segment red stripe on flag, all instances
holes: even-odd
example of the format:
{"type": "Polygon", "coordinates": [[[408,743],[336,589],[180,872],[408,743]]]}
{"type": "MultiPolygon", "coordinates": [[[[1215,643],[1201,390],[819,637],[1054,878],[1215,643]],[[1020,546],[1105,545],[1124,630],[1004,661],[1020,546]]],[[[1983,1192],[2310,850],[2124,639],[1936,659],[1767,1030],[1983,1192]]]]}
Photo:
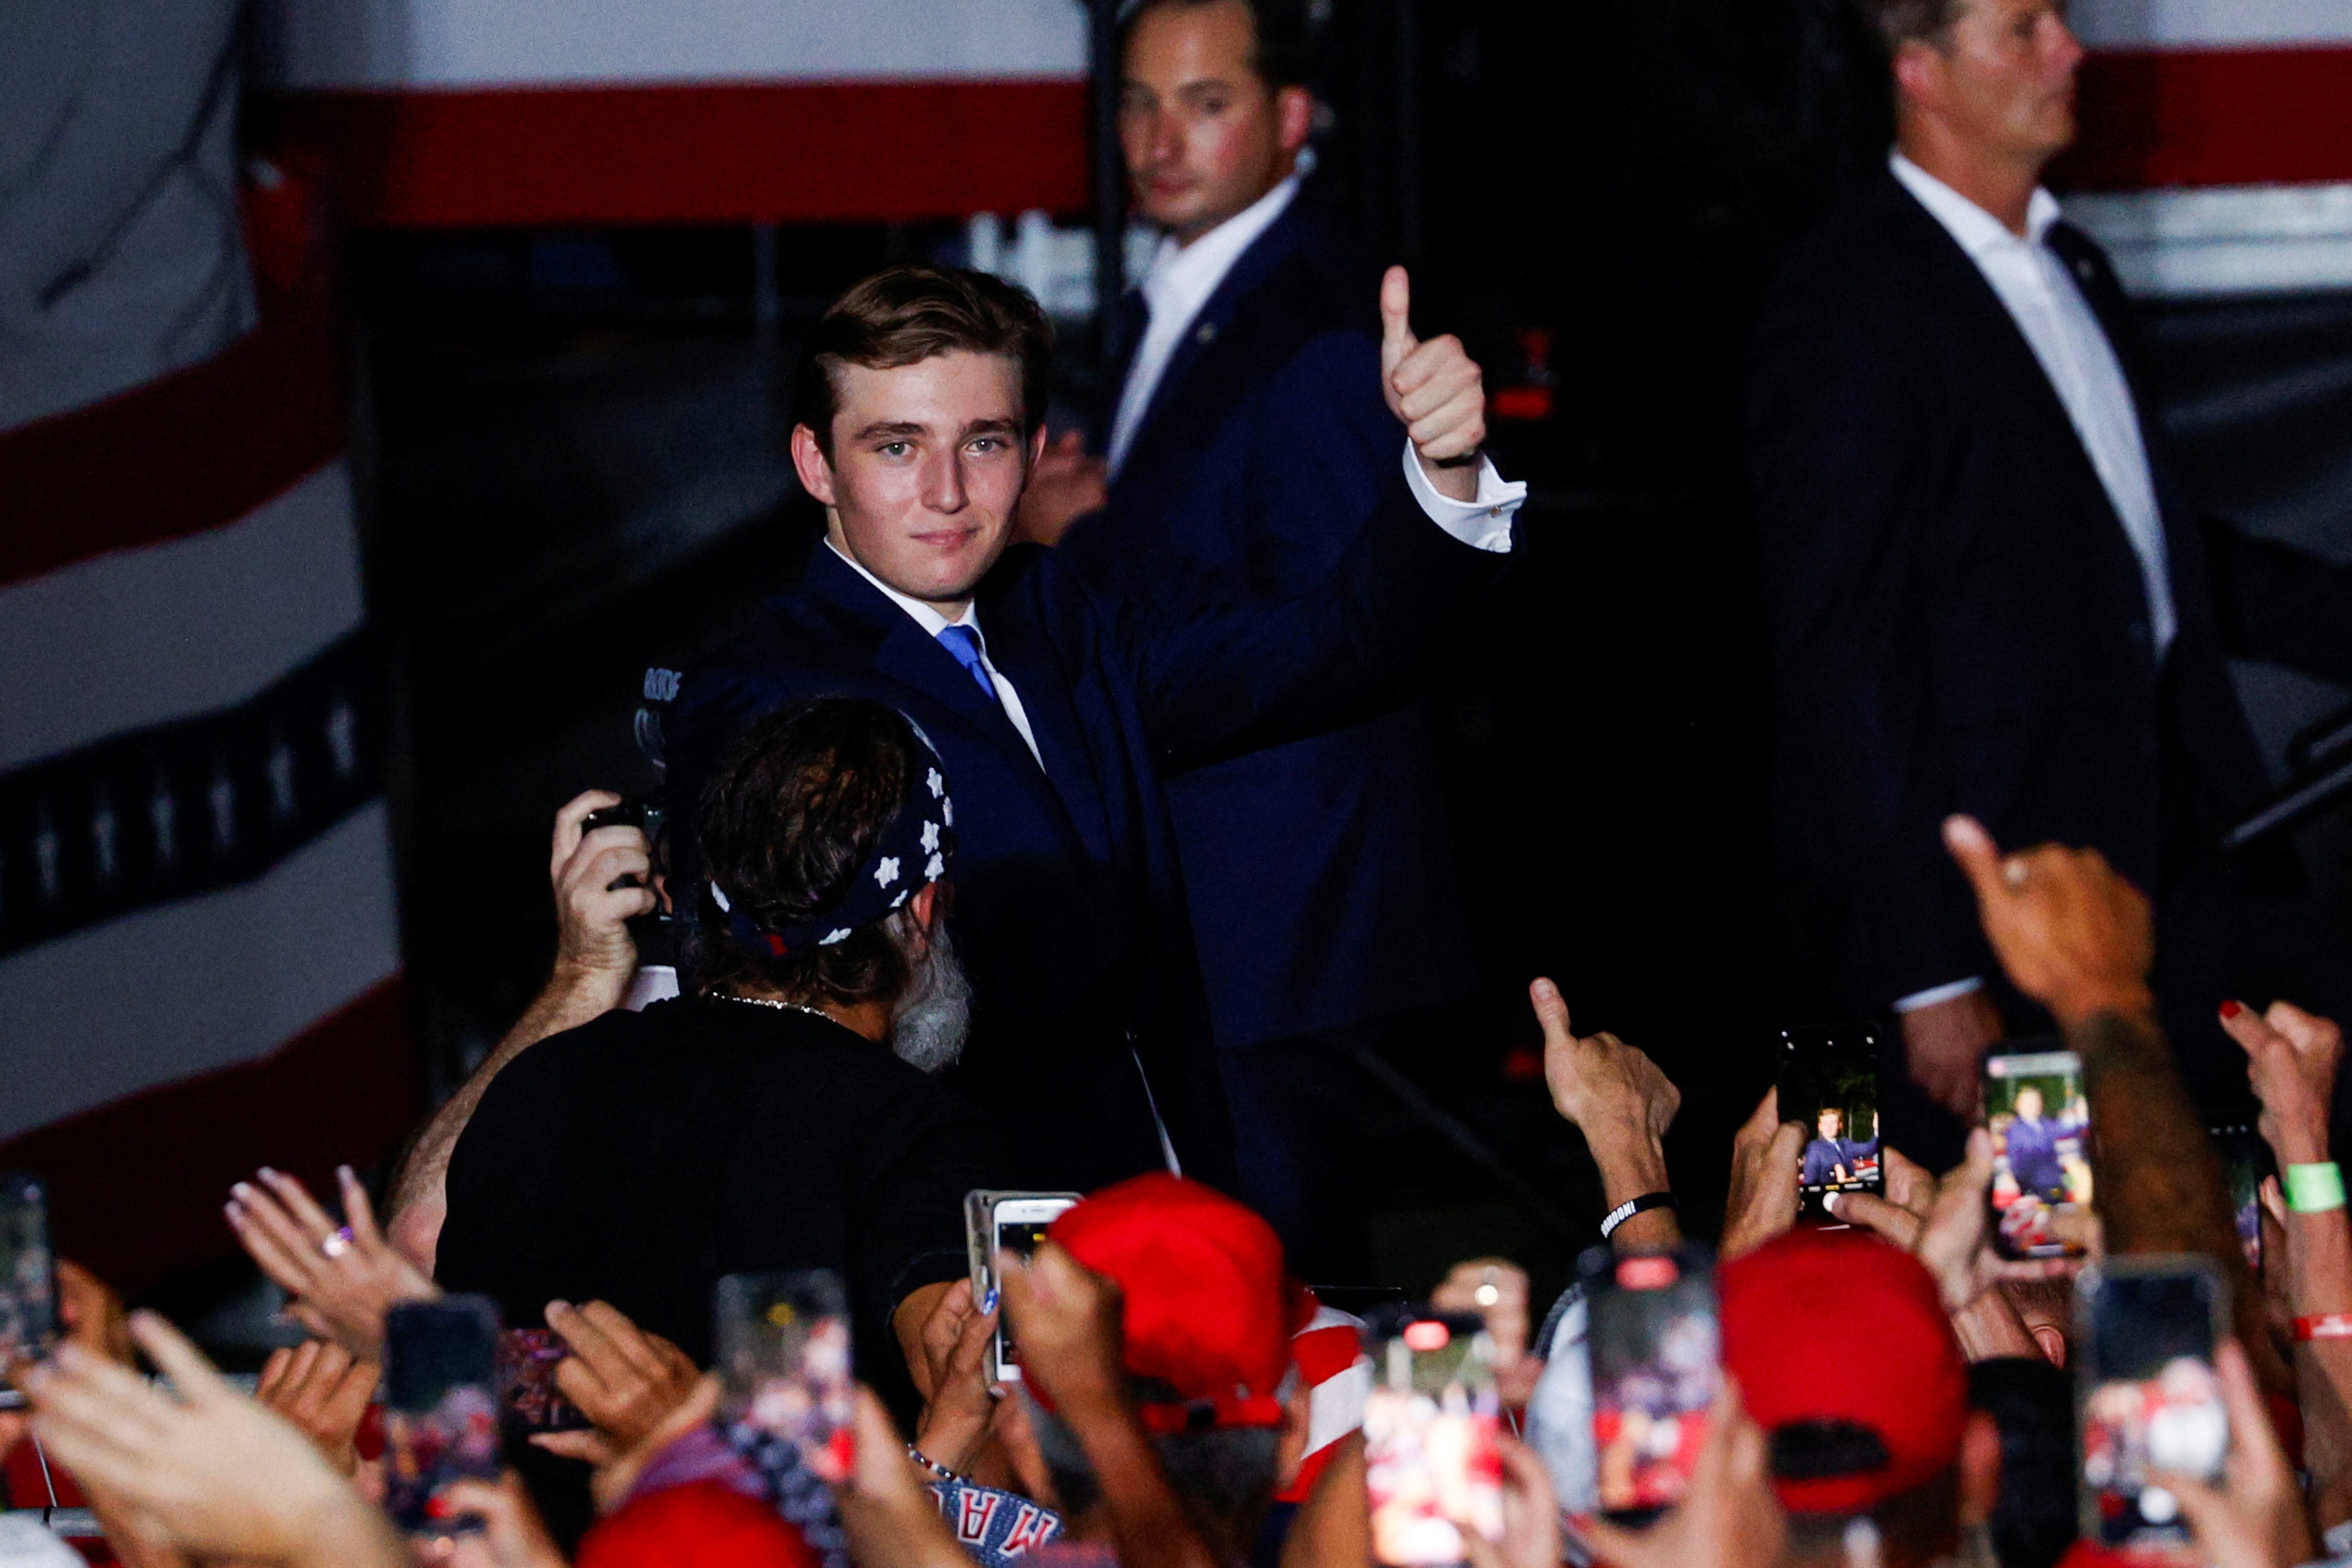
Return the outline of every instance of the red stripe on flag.
{"type": "Polygon", "coordinates": [[[0,496],[6,496],[11,525],[0,531],[0,584],[34,576],[109,552],[151,545],[227,524],[248,514],[342,451],[346,443],[340,363],[325,301],[306,301],[247,333],[218,355],[93,405],[0,433],[0,496]]]}
{"type": "Polygon", "coordinates": [[[229,1186],[264,1163],[299,1174],[317,1193],[331,1194],[336,1163],[365,1168],[392,1151],[421,1114],[421,1088],[403,986],[395,977],[368,990],[260,1060],[151,1089],[0,1143],[0,1166],[35,1171],[49,1184],[56,1248],[131,1297],[149,1289],[169,1269],[233,1257],[239,1249],[220,1212],[229,1186]]]}
{"type": "Polygon", "coordinates": [[[2080,79],[2081,141],[2053,172],[2053,182],[2078,191],[2352,181],[2352,47],[2102,52],[2086,59],[2080,79]]]}
{"type": "Polygon", "coordinates": [[[911,220],[1032,208],[1072,210],[1087,203],[1084,81],[1049,79],[539,88],[470,90],[351,91],[287,95],[270,105],[277,137],[327,153],[340,172],[339,211],[365,226],[397,229],[516,226],[911,220]]]}

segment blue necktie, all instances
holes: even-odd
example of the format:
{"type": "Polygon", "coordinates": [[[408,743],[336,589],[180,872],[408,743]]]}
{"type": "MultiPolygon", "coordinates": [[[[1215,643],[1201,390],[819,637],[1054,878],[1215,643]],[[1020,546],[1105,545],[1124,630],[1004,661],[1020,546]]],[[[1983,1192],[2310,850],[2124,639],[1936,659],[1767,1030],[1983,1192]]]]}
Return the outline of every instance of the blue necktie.
{"type": "Polygon", "coordinates": [[[952,625],[941,629],[937,635],[939,641],[972,677],[982,691],[992,703],[998,700],[996,689],[983,663],[978,634],[969,626],[952,625]]]}

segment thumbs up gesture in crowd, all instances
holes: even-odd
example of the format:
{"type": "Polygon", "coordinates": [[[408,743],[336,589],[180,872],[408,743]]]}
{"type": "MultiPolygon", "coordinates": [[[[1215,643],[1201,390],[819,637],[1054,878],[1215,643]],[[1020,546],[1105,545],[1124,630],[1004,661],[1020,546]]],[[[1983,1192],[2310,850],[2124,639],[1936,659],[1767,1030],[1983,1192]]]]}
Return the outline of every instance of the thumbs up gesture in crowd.
{"type": "Polygon", "coordinates": [[[1423,342],[1416,337],[1410,323],[1410,283],[1405,268],[1391,267],[1384,277],[1381,296],[1382,384],[1389,407],[1404,426],[1424,471],[1440,493],[1465,502],[1476,499],[1479,455],[1486,433],[1483,374],[1457,338],[1450,334],[1423,342]]]}

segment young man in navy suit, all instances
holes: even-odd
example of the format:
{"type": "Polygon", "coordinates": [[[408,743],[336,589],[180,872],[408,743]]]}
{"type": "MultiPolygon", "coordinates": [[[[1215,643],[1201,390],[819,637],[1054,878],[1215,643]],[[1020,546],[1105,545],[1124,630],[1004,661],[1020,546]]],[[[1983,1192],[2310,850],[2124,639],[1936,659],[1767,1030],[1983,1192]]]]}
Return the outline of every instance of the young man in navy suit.
{"type": "Polygon", "coordinates": [[[1284,598],[1212,605],[1172,592],[1105,595],[1050,550],[1010,545],[1016,506],[1046,441],[1041,420],[1051,331],[1034,300],[1011,284],[951,268],[902,265],[853,288],[812,332],[799,385],[791,453],[802,485],[825,509],[825,543],[751,630],[688,676],[669,719],[670,784],[683,810],[731,737],[755,716],[809,693],[868,695],[894,704],[923,729],[952,780],[959,851],[950,929],[975,992],[971,1032],[956,1080],[1000,1126],[1022,1184],[1082,1190],[1165,1163],[1231,1185],[1231,1138],[1161,774],[1356,720],[1381,708],[1427,663],[1459,605],[1499,568],[1523,487],[1505,486],[1479,457],[1485,406],[1478,369],[1454,339],[1414,340],[1403,269],[1392,269],[1379,295],[1385,331],[1371,375],[1392,416],[1382,495],[1351,550],[1319,580],[1284,598]]]}
{"type": "MultiPolygon", "coordinates": [[[[1379,503],[1395,433],[1379,386],[1380,330],[1368,274],[1332,239],[1305,153],[1315,107],[1306,79],[1306,8],[1295,0],[1145,0],[1125,22],[1121,128],[1135,213],[1163,235],[1154,261],[1122,309],[1119,387],[1104,421],[1108,493],[1086,495],[1080,461],[1067,452],[1024,505],[1024,529],[1039,538],[1079,503],[1096,508],[1061,536],[1061,549],[1089,582],[1117,595],[1171,589],[1225,603],[1284,597],[1326,579],[1379,503]]],[[[1472,990],[1474,977],[1431,736],[1436,715],[1419,693],[1401,689],[1386,710],[1349,726],[1169,775],[1166,787],[1235,1126],[1242,1194],[1274,1223],[1305,1278],[1331,1281],[1369,1278],[1357,1107],[1366,1082],[1351,1057],[1400,1046],[1472,990]]]]}

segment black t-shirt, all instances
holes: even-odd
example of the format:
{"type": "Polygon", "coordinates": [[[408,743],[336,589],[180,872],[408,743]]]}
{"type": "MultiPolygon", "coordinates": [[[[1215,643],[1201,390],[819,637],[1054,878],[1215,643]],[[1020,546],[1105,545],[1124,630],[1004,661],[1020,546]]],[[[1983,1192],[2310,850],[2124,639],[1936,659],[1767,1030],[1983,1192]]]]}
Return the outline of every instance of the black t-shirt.
{"type": "Polygon", "coordinates": [[[675,999],[635,1014],[615,1011],[530,1047],[492,1081],[452,1155],[436,1274],[444,1288],[494,1297],[509,1326],[540,1327],[548,1300],[606,1300],[707,1366],[713,1352],[712,1287],[727,1273],[828,1268],[842,1275],[850,1293],[857,1372],[904,1415],[913,1392],[888,1316],[911,1290],[965,1274],[962,1194],[987,1184],[989,1145],[980,1116],[951,1092],[879,1046],[820,1016],[719,1000],[675,999]]]}

